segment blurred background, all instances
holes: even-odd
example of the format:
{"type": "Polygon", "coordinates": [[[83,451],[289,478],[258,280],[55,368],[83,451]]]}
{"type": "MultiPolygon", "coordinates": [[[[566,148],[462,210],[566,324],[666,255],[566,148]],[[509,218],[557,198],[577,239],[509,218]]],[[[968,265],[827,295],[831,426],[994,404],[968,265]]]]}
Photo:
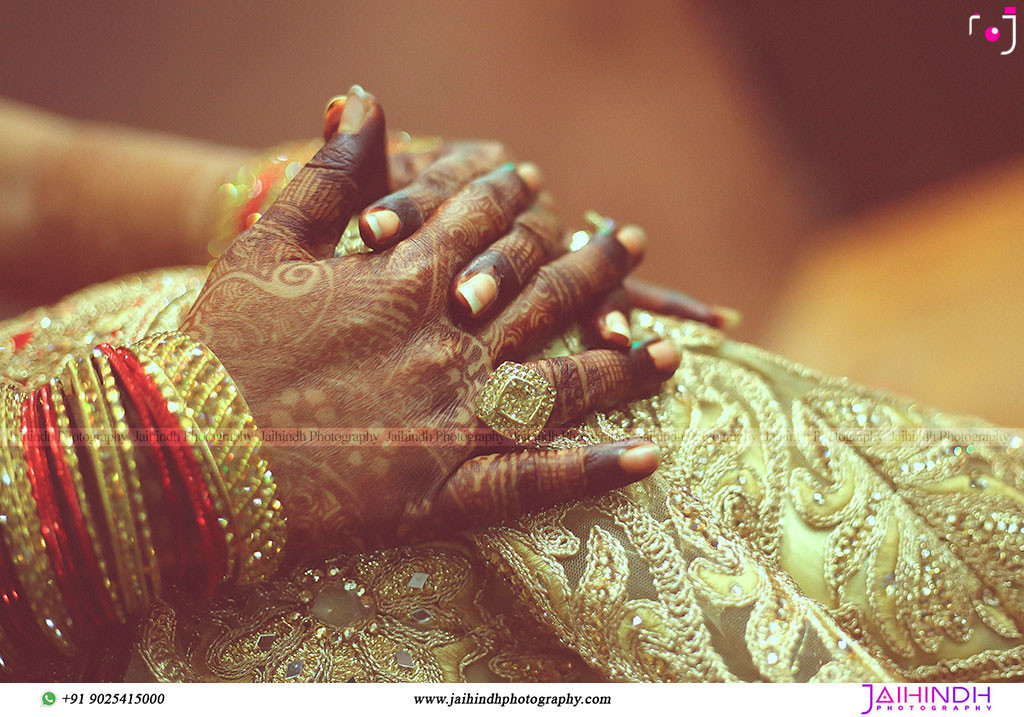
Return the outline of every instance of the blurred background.
{"type": "MultiPolygon", "coordinates": [[[[737,334],[821,369],[912,395],[937,406],[1022,426],[1024,398],[1016,380],[1024,355],[1021,268],[1024,264],[1024,93],[1020,47],[1008,56],[1009,28],[1000,3],[858,1],[846,4],[736,0],[627,3],[589,0],[363,2],[321,0],[287,3],[178,0],[173,3],[5,3],[0,12],[0,96],[82,120],[115,123],[253,150],[319,133],[324,101],[357,81],[382,100],[392,129],[454,137],[495,137],[544,168],[548,184],[569,224],[580,225],[586,208],[647,228],[652,243],[640,276],[740,310],[746,318],[737,334]],[[985,42],[983,28],[1001,22],[1005,30],[999,43],[985,42]],[[968,36],[968,16],[975,10],[984,18],[968,36]]],[[[24,295],[0,288],[8,315],[24,295]]]]}

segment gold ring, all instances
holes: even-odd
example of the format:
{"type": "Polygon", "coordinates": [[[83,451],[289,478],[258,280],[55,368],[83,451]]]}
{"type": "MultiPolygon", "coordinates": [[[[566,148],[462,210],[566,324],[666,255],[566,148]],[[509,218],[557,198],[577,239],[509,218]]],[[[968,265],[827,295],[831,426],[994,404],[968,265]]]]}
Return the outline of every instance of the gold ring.
{"type": "Polygon", "coordinates": [[[545,427],[553,409],[556,395],[555,389],[541,373],[529,366],[512,362],[504,362],[491,374],[483,388],[478,401],[477,416],[491,428],[501,435],[521,443],[529,442],[536,438],[545,427]]]}

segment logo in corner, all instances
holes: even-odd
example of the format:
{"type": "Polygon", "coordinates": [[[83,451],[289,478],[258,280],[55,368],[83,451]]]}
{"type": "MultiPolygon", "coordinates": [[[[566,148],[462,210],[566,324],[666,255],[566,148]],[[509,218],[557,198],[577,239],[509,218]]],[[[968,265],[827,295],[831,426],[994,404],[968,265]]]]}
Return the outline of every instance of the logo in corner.
{"type": "MultiPolygon", "coordinates": [[[[1008,55],[1014,51],[1016,44],[1016,7],[1008,6],[1004,8],[1002,20],[1010,20],[1010,43],[1009,48],[999,53],[1002,55],[1008,55]]],[[[991,43],[995,43],[1000,41],[1004,34],[1000,27],[993,25],[984,30],[984,36],[987,41],[991,43]]],[[[969,16],[969,35],[973,37],[975,26],[975,21],[982,19],[982,14],[975,12],[969,16]]]]}
{"type": "Polygon", "coordinates": [[[889,712],[922,710],[950,712],[987,712],[992,710],[991,686],[980,687],[973,685],[916,686],[861,684],[867,691],[867,708],[859,714],[867,715],[877,711],[889,712]]]}

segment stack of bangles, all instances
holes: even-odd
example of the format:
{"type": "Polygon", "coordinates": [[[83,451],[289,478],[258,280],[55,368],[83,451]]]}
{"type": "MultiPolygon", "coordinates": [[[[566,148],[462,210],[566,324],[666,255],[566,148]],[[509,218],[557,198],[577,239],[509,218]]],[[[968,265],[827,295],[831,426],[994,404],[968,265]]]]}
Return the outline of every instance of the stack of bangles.
{"type": "Polygon", "coordinates": [[[223,366],[206,347],[181,333],[154,335],[127,349],[100,345],[87,356],[70,361],[58,377],[30,393],[4,387],[0,397],[0,673],[55,651],[71,656],[110,627],[142,613],[168,584],[192,586],[209,596],[220,582],[253,583],[275,572],[283,546],[285,525],[273,477],[260,455],[261,441],[249,410],[223,366]]]}

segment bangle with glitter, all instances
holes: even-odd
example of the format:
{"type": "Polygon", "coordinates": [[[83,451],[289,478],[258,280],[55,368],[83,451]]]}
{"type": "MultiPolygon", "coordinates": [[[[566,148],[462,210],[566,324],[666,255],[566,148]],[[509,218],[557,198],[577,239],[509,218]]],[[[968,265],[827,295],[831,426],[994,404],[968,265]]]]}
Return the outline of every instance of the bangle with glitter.
{"type": "Polygon", "coordinates": [[[252,159],[244,165],[219,187],[219,195],[223,204],[218,225],[207,248],[214,261],[225,251],[235,237],[258,221],[265,209],[273,203],[283,188],[323,144],[317,141],[293,143],[272,149],[252,159]]]}
{"type": "Polygon", "coordinates": [[[253,583],[275,572],[284,543],[285,525],[273,475],[260,455],[261,441],[248,408],[223,366],[205,346],[182,334],[154,335],[128,349],[102,345],[66,364],[60,376],[29,392],[3,387],[0,399],[0,674],[20,662],[53,653],[73,654],[113,624],[122,623],[152,605],[168,583],[188,583],[209,596],[220,582],[253,583]]]}

